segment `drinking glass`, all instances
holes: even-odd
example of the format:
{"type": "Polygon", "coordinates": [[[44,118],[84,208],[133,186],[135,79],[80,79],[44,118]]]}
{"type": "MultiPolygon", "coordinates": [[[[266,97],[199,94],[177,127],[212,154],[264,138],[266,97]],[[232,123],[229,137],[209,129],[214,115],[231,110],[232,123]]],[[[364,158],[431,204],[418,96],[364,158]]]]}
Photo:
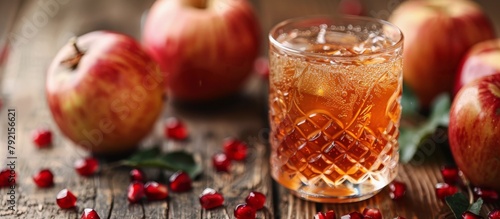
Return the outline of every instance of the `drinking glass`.
{"type": "Polygon", "coordinates": [[[271,155],[270,160],[272,177],[280,184],[299,197],[312,201],[338,203],[364,200],[374,195],[395,178],[399,161],[398,146],[399,124],[401,113],[403,35],[397,27],[383,20],[371,18],[346,16],[342,17],[322,16],[290,19],[280,23],[271,30],[269,35],[270,45],[270,85],[269,106],[271,155]]]}

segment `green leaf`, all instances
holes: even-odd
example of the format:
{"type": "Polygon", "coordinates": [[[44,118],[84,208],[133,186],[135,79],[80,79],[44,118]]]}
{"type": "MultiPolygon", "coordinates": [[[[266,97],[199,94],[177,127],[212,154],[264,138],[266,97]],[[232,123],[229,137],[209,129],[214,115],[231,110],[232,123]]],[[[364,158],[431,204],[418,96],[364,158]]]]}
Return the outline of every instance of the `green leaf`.
{"type": "Polygon", "coordinates": [[[450,208],[457,219],[461,218],[461,216],[464,212],[468,210],[469,205],[468,201],[466,197],[463,193],[457,193],[453,195],[445,197],[445,200],[447,204],[450,208]]]}
{"type": "Polygon", "coordinates": [[[469,206],[468,211],[469,211],[477,215],[479,215],[483,204],[483,200],[480,198],[478,198],[473,204],[469,206]]]}
{"type": "Polygon", "coordinates": [[[201,166],[195,161],[192,155],[183,151],[170,152],[166,154],[162,154],[159,148],[155,147],[150,149],[142,150],[137,152],[129,158],[120,162],[124,165],[135,167],[148,167],[157,168],[174,171],[182,170],[189,174],[193,178],[200,174],[202,170],[201,166]]]}
{"type": "Polygon", "coordinates": [[[432,125],[433,126],[443,126],[448,127],[449,119],[449,113],[451,104],[451,100],[448,94],[445,94],[438,96],[432,106],[432,110],[429,121],[432,125]]]}
{"type": "Polygon", "coordinates": [[[137,162],[154,157],[158,156],[160,153],[160,148],[158,147],[154,147],[148,149],[140,150],[136,152],[130,157],[126,160],[131,163],[137,162]]]}
{"type": "Polygon", "coordinates": [[[162,158],[165,160],[169,160],[174,168],[175,169],[183,170],[187,172],[191,177],[194,177],[198,175],[202,172],[202,170],[201,166],[197,164],[192,155],[184,152],[182,151],[175,151],[177,152],[172,152],[165,154],[162,158]]]}
{"type": "Polygon", "coordinates": [[[418,111],[420,107],[419,102],[416,96],[412,90],[405,84],[403,84],[403,92],[401,101],[402,109],[402,114],[405,118],[405,116],[410,116],[418,114],[418,111]]]}
{"type": "Polygon", "coordinates": [[[447,127],[449,120],[449,112],[451,101],[449,95],[441,95],[436,98],[431,108],[431,113],[429,118],[413,126],[400,126],[400,135],[398,140],[400,145],[400,160],[405,163],[410,161],[413,157],[418,149],[418,147],[423,140],[427,137],[432,135],[436,130],[439,126],[443,126],[447,127]]]}

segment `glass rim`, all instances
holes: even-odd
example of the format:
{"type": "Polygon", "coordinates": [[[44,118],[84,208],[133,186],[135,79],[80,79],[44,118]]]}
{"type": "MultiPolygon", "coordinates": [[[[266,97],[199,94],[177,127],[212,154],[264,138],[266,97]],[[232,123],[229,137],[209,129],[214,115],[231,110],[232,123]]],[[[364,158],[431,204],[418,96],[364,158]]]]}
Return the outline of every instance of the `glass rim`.
{"type": "Polygon", "coordinates": [[[321,58],[333,58],[344,59],[348,60],[351,59],[358,59],[361,57],[365,57],[378,56],[385,53],[390,52],[402,47],[404,41],[404,37],[403,33],[400,28],[393,24],[387,21],[382,19],[362,16],[346,15],[312,15],[310,16],[305,16],[287,19],[273,26],[269,32],[268,37],[271,44],[288,53],[300,56],[316,57],[321,58]],[[333,21],[336,19],[347,20],[352,20],[370,22],[384,25],[389,27],[395,30],[400,37],[395,43],[380,50],[376,52],[368,54],[360,54],[345,56],[347,55],[338,55],[326,54],[311,52],[304,51],[288,47],[283,44],[273,37],[273,34],[277,33],[279,29],[291,24],[297,23],[303,21],[313,20],[315,19],[325,19],[333,21]]]}

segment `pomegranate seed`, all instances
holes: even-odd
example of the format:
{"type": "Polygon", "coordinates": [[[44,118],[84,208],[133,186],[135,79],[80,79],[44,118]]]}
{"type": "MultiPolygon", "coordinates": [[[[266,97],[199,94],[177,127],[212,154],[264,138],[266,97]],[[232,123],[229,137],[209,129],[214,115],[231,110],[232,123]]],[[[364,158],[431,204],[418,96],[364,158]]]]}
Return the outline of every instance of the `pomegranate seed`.
{"type": "Polygon", "coordinates": [[[41,188],[45,188],[50,187],[54,185],[53,178],[54,177],[52,173],[49,169],[41,169],[37,174],[33,176],[33,179],[36,185],[41,188]]]}
{"type": "Polygon", "coordinates": [[[489,212],[488,217],[488,219],[500,219],[500,209],[494,209],[496,210],[491,210],[493,211],[489,212]]]}
{"type": "Polygon", "coordinates": [[[51,131],[45,128],[42,128],[35,130],[32,135],[32,138],[35,145],[39,148],[44,148],[49,147],[52,143],[52,135],[51,131]]]}
{"type": "Polygon", "coordinates": [[[237,219],[255,219],[256,215],[256,209],[248,205],[244,204],[240,204],[236,206],[234,211],[234,215],[236,218],[237,219]]]}
{"type": "Polygon", "coordinates": [[[144,182],[146,179],[144,172],[139,169],[132,169],[129,174],[130,176],[130,181],[133,182],[135,181],[144,182]]]}
{"type": "Polygon", "coordinates": [[[171,139],[178,140],[185,140],[188,136],[187,130],[183,122],[177,118],[173,117],[166,119],[166,121],[164,133],[166,137],[171,139]]]}
{"type": "Polygon", "coordinates": [[[147,182],[144,186],[144,191],[146,196],[150,201],[159,200],[163,200],[167,198],[168,196],[168,189],[166,185],[151,181],[152,182],[147,182]]]}
{"type": "Polygon", "coordinates": [[[130,203],[136,203],[140,201],[144,196],[144,184],[141,182],[132,182],[128,187],[128,189],[127,198],[130,203]]]}
{"type": "Polygon", "coordinates": [[[395,217],[397,218],[393,218],[396,219],[405,219],[407,218],[400,216],[395,217]]]}
{"type": "Polygon", "coordinates": [[[336,217],[335,212],[332,210],[330,210],[325,213],[319,212],[315,215],[314,219],[335,219],[336,217]]]}
{"type": "Polygon", "coordinates": [[[241,161],[245,159],[247,155],[247,145],[243,142],[237,139],[231,138],[224,140],[223,146],[225,154],[232,160],[241,161]]]}
{"type": "Polygon", "coordinates": [[[458,192],[458,188],[456,186],[450,185],[446,183],[437,183],[435,189],[436,187],[435,193],[436,191],[436,195],[439,199],[444,200],[445,197],[450,196],[458,192]]]}
{"type": "Polygon", "coordinates": [[[259,192],[253,191],[249,193],[249,194],[246,198],[246,203],[257,210],[259,210],[263,208],[266,200],[266,196],[259,192]]]}
{"type": "Polygon", "coordinates": [[[144,184],[141,182],[137,182],[137,181],[131,183],[128,188],[128,192],[127,197],[129,202],[132,203],[136,203],[140,201],[144,196],[144,184]]]}
{"type": "Polygon", "coordinates": [[[499,198],[498,193],[494,190],[482,188],[476,187],[474,189],[474,193],[478,196],[482,198],[484,200],[488,202],[494,202],[498,200],[499,198]]]}
{"type": "Polygon", "coordinates": [[[254,70],[262,79],[267,80],[268,80],[269,76],[269,62],[267,58],[265,57],[260,57],[256,59],[254,63],[254,70]]]}
{"type": "Polygon", "coordinates": [[[56,198],[56,202],[58,206],[62,209],[67,209],[72,208],[76,206],[77,199],[72,192],[67,189],[63,189],[57,194],[56,198]]]}
{"type": "Polygon", "coordinates": [[[12,172],[9,168],[3,169],[5,170],[0,171],[0,188],[4,187],[8,187],[14,185],[16,181],[17,175],[12,169],[12,172]]]}
{"type": "Polygon", "coordinates": [[[363,216],[367,218],[378,219],[382,219],[382,215],[379,209],[373,208],[375,209],[365,208],[363,211],[363,216]]]}
{"type": "Polygon", "coordinates": [[[462,214],[462,219],[481,219],[484,218],[480,216],[473,213],[469,211],[467,211],[462,214]]]}
{"type": "Polygon", "coordinates": [[[362,219],[365,217],[362,214],[356,211],[354,212],[352,212],[347,215],[345,215],[341,216],[341,219],[362,219]]]}
{"type": "Polygon", "coordinates": [[[90,176],[96,173],[98,169],[99,165],[99,164],[98,160],[92,157],[90,157],[86,158],[78,159],[74,164],[75,169],[79,175],[84,176],[90,176]]]}
{"type": "Polygon", "coordinates": [[[326,216],[321,212],[317,212],[317,213],[314,217],[314,219],[326,219],[326,216]]]}
{"type": "Polygon", "coordinates": [[[213,164],[216,170],[222,172],[229,172],[231,161],[224,153],[215,153],[212,158],[213,164]]]}
{"type": "Polygon", "coordinates": [[[445,166],[441,168],[441,173],[443,177],[445,183],[452,184],[456,183],[460,179],[459,175],[459,171],[457,167],[453,166],[445,166]]]}
{"type": "Polygon", "coordinates": [[[217,208],[218,207],[222,206],[224,201],[224,197],[219,193],[215,191],[216,190],[210,188],[206,188],[202,193],[199,198],[200,203],[203,208],[208,210],[209,209],[217,208]]]}
{"type": "Polygon", "coordinates": [[[336,218],[336,214],[334,210],[330,210],[326,212],[325,215],[326,219],[334,219],[336,218]]]}
{"type": "Polygon", "coordinates": [[[393,181],[389,186],[391,192],[389,194],[391,198],[391,199],[396,200],[401,199],[405,194],[406,190],[406,186],[403,182],[397,181],[393,181]]]}
{"type": "Polygon", "coordinates": [[[192,189],[192,181],[189,175],[186,173],[182,171],[177,171],[179,172],[174,173],[169,179],[171,190],[174,192],[184,192],[188,191],[192,189]]]}
{"type": "Polygon", "coordinates": [[[88,208],[86,208],[82,214],[81,219],[100,219],[99,215],[98,214],[95,210],[88,208]]]}

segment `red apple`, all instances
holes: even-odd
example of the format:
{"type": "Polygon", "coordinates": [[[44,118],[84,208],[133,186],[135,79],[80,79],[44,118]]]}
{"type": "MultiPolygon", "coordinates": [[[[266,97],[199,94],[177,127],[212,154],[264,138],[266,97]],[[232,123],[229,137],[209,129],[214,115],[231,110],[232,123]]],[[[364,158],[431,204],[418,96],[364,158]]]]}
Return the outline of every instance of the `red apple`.
{"type": "Polygon", "coordinates": [[[364,14],[364,11],[362,2],[359,0],[340,0],[340,2],[338,6],[338,12],[342,14],[360,16],[364,14]]]}
{"type": "Polygon", "coordinates": [[[458,93],[454,100],[450,110],[449,135],[449,142],[452,153],[457,165],[475,186],[495,189],[500,191],[500,74],[496,74],[483,77],[465,85],[458,93]]]}
{"type": "Polygon", "coordinates": [[[404,81],[415,93],[418,97],[422,107],[427,108],[436,96],[443,92],[451,92],[453,87],[454,79],[461,59],[468,49],[478,42],[494,38],[494,28],[486,15],[475,2],[467,0],[442,0],[438,1],[405,1],[394,11],[389,20],[402,29],[405,38],[403,59],[404,69],[404,81]]]}
{"type": "Polygon", "coordinates": [[[166,76],[166,85],[172,97],[186,101],[206,101],[226,96],[238,91],[253,68],[253,62],[259,51],[260,37],[258,21],[250,4],[245,0],[158,0],[154,4],[148,14],[143,32],[143,42],[147,50],[160,65],[166,76]]]}
{"type": "Polygon", "coordinates": [[[65,45],[58,53],[49,66],[46,87],[46,95],[51,112],[62,133],[77,144],[96,154],[111,155],[128,152],[134,149],[142,138],[150,132],[162,108],[163,83],[164,79],[158,66],[133,38],[117,33],[97,31],[86,34],[65,45]]]}
{"type": "Polygon", "coordinates": [[[489,75],[500,73],[500,39],[490,40],[478,43],[471,48],[464,57],[459,67],[454,87],[453,94],[456,95],[460,88],[466,84],[478,78],[489,75]]]}

